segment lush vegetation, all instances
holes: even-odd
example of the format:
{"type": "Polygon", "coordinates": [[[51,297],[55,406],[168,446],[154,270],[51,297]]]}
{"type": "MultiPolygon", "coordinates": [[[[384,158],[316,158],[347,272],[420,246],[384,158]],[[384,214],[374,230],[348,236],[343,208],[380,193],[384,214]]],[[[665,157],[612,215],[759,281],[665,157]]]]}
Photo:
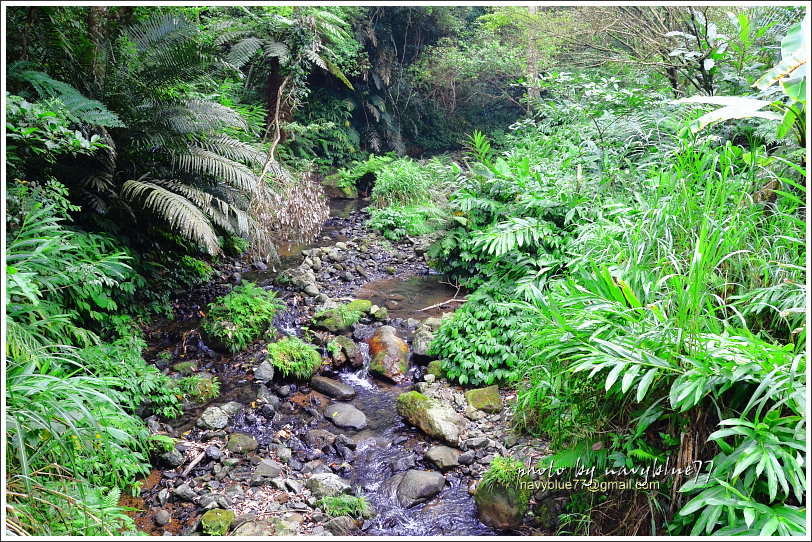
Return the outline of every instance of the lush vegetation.
{"type": "Polygon", "coordinates": [[[276,293],[271,290],[265,290],[247,281],[236,287],[226,295],[219,298],[209,306],[209,311],[201,322],[201,328],[215,343],[221,345],[232,353],[244,350],[254,341],[267,331],[278,310],[283,307],[276,299],[276,293]]]}
{"type": "Polygon", "coordinates": [[[360,495],[345,495],[329,496],[324,497],[318,501],[318,506],[322,508],[326,514],[333,517],[348,516],[358,519],[365,519],[373,516],[372,508],[364,497],[360,495]]]}
{"type": "Polygon", "coordinates": [[[306,380],[315,374],[321,364],[321,356],[315,346],[307,343],[296,337],[286,337],[267,346],[267,354],[272,365],[281,371],[283,376],[306,380]]]}
{"type": "MultiPolygon", "coordinates": [[[[516,388],[515,429],[551,439],[546,465],[606,468],[703,462],[702,477],[670,476],[656,489],[573,493],[560,529],[573,534],[779,535],[804,534],[806,483],[806,83],[809,19],[803,7],[481,6],[477,7],[273,6],[244,7],[18,6],[7,10],[5,314],[7,529],[16,533],[57,536],[135,534],[135,525],[117,504],[123,491],[135,491],[157,452],[173,443],[148,434],[142,415],[177,416],[185,404],[216,398],[220,382],[199,374],[170,377],[168,351],[156,366],[145,362],[143,324],[155,313],[173,317],[173,297],[218,275],[218,266],[232,257],[271,263],[279,243],[312,238],[329,213],[322,186],[370,199],[369,226],[393,242],[407,240],[424,249],[432,266],[469,290],[465,304],[443,322],[429,348],[448,377],[462,385],[499,384],[516,388]]],[[[282,306],[273,293],[246,282],[212,304],[199,325],[208,339],[236,353],[263,335],[282,306]]],[[[290,336],[267,346],[268,359],[284,377],[308,379],[322,363],[316,347],[290,336]]],[[[364,517],[368,510],[362,498],[344,497],[321,502],[324,512],[364,517]]],[[[518,475],[517,465],[498,457],[482,483],[508,483],[518,475]]],[[[345,306],[326,312],[342,330],[359,321],[362,314],[345,306]]]]}

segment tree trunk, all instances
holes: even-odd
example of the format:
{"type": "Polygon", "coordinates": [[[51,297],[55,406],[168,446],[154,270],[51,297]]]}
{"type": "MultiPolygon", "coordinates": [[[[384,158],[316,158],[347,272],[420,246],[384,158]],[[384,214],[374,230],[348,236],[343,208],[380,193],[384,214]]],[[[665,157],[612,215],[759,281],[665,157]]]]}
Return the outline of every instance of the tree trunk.
{"type": "Polygon", "coordinates": [[[88,6],[87,19],[88,31],[91,43],[91,72],[93,75],[93,81],[96,86],[100,85],[104,74],[104,63],[100,56],[100,51],[103,46],[105,35],[105,21],[108,11],[108,7],[104,6],[88,6]]]}
{"type": "Polygon", "coordinates": [[[540,100],[540,90],[537,85],[538,73],[538,56],[537,43],[536,16],[539,7],[533,5],[528,6],[530,17],[528,31],[527,58],[527,73],[528,95],[529,102],[528,107],[529,112],[540,100]]]}

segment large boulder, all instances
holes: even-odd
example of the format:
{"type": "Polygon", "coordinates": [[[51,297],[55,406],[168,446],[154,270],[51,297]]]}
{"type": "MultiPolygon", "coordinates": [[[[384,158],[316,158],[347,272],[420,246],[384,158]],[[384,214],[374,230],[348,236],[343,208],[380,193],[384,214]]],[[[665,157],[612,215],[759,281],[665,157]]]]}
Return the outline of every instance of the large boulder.
{"type": "Polygon", "coordinates": [[[370,372],[398,383],[403,381],[409,366],[408,358],[409,350],[404,340],[397,336],[394,328],[390,326],[381,326],[369,340],[370,372]]]}
{"type": "Polygon", "coordinates": [[[400,477],[399,484],[396,480],[397,486],[396,493],[398,501],[402,507],[409,508],[429,500],[441,492],[445,485],[445,479],[443,475],[437,472],[422,471],[416,470],[410,470],[406,472],[395,476],[400,477]]]}
{"type": "Polygon", "coordinates": [[[500,412],[502,408],[502,402],[497,385],[493,385],[484,388],[474,389],[465,392],[465,399],[474,409],[481,410],[490,413],[500,412]]]}
{"type": "Polygon", "coordinates": [[[460,435],[465,425],[465,419],[448,406],[424,395],[416,391],[411,391],[399,395],[396,404],[397,412],[405,418],[407,422],[419,428],[430,436],[444,441],[453,446],[458,446],[460,439],[460,435]]]}
{"type": "Polygon", "coordinates": [[[355,397],[356,391],[351,387],[336,380],[320,376],[316,376],[311,379],[310,383],[312,388],[333,398],[340,400],[349,400],[355,397]]]}
{"type": "Polygon", "coordinates": [[[204,410],[197,422],[197,426],[205,429],[218,430],[227,426],[229,417],[227,413],[217,406],[213,406],[204,410]]]}
{"type": "Polygon", "coordinates": [[[364,429],[367,425],[367,418],[365,414],[350,404],[346,403],[333,403],[326,408],[324,412],[325,418],[329,419],[336,426],[343,429],[359,430],[364,429]]]}
{"type": "Polygon", "coordinates": [[[317,498],[322,498],[327,496],[331,497],[343,494],[350,494],[352,489],[349,483],[338,475],[331,473],[318,473],[311,476],[305,483],[305,487],[310,490],[313,496],[317,498]]]}
{"type": "Polygon", "coordinates": [[[511,487],[496,483],[480,484],[477,488],[475,495],[475,500],[477,507],[480,521],[486,525],[500,530],[517,529],[522,525],[522,521],[527,509],[527,491],[517,487],[511,487]]]}
{"type": "Polygon", "coordinates": [[[450,470],[460,465],[459,460],[461,452],[448,446],[438,445],[430,448],[425,454],[425,458],[429,460],[437,466],[442,471],[450,470]]]}

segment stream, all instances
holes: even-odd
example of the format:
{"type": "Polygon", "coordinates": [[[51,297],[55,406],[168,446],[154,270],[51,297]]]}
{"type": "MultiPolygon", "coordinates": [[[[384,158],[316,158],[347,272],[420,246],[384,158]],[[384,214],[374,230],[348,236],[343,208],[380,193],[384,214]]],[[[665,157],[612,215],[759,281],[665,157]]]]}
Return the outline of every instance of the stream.
{"type": "MultiPolygon", "coordinates": [[[[376,237],[362,225],[367,214],[359,200],[330,200],[330,217],[313,243],[283,247],[278,266],[258,269],[237,262],[221,273],[221,278],[178,299],[176,320],[157,319],[149,329],[147,358],[164,368],[178,368],[177,362],[192,361],[198,371],[218,379],[221,395],[206,404],[188,406],[182,416],[166,423],[153,417],[146,419],[152,430],[179,438],[182,461],[173,466],[171,457],[144,482],[140,497],[122,499],[122,503],[141,510],[133,514],[139,528],[150,534],[188,535],[197,532],[203,509],[232,508],[237,516],[231,532],[238,535],[293,534],[440,535],[487,535],[504,534],[481,524],[469,485],[478,479],[497,448],[491,447],[468,453],[475,463],[445,471],[445,487],[426,502],[403,508],[390,481],[396,475],[410,470],[432,471],[437,469],[423,454],[438,442],[405,422],[395,409],[396,398],[419,382],[463,406],[461,393],[445,385],[420,382],[425,370],[413,361],[404,382],[395,384],[370,376],[368,339],[381,324],[365,321],[355,325],[352,336],[360,350],[361,366],[325,367],[324,374],[354,389],[355,397],[349,402],[364,414],[368,423],[362,430],[338,429],[323,413],[327,406],[338,401],[311,388],[309,383],[273,380],[263,384],[256,381],[256,365],[263,358],[262,341],[236,355],[224,355],[209,348],[197,330],[201,309],[239,280],[249,280],[267,289],[274,288],[288,307],[273,321],[278,335],[299,335],[320,300],[277,286],[278,273],[302,266],[312,249],[328,249],[345,244],[357,246],[366,272],[361,276],[348,275],[351,266],[339,264],[322,272],[318,283],[322,293],[334,299],[351,298],[366,299],[388,310],[387,323],[408,341],[424,319],[454,310],[458,303],[443,303],[465,294],[428,268],[422,258],[407,248],[386,242],[387,252],[372,246],[367,253],[361,241],[376,237]],[[367,499],[374,512],[345,533],[332,524],[331,519],[315,510],[315,500],[301,485],[317,473],[336,473],[367,499]],[[199,420],[211,406],[236,405],[227,426],[216,430],[200,427],[199,420]],[[269,481],[250,474],[264,460],[279,466],[283,471],[269,481]],[[256,450],[238,454],[228,449],[234,434],[246,435],[256,450]],[[319,438],[335,439],[333,445],[320,446],[319,438]],[[195,466],[190,459],[197,455],[203,459],[195,466]]],[[[499,440],[505,417],[497,414],[471,425],[470,437],[478,437],[491,428],[500,428],[493,445],[505,451],[499,440]]]]}

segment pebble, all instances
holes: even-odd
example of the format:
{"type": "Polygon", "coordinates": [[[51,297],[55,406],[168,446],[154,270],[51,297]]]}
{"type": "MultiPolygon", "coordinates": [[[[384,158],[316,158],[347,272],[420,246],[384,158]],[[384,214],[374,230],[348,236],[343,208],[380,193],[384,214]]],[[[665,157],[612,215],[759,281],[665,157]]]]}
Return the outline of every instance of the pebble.
{"type": "Polygon", "coordinates": [[[164,526],[170,522],[171,518],[170,513],[165,510],[160,510],[154,517],[153,519],[156,525],[160,526],[164,526]]]}

